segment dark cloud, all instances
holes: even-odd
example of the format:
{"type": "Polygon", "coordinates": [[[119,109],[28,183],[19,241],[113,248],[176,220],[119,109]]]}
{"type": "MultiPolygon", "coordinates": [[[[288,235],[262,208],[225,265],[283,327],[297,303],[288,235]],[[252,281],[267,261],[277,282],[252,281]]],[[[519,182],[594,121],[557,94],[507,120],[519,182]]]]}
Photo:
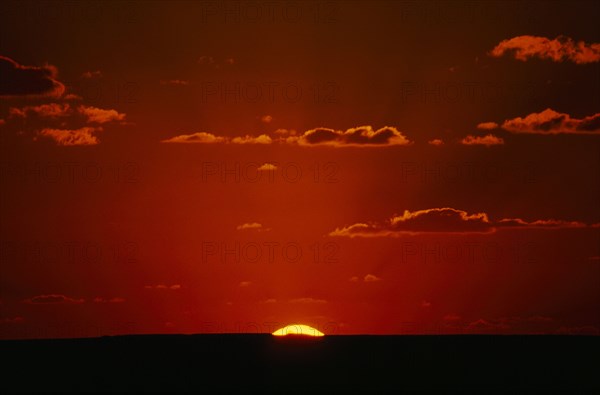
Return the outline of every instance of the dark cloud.
{"type": "Polygon", "coordinates": [[[302,137],[304,141],[310,144],[318,144],[326,142],[334,141],[339,137],[339,133],[332,129],[324,128],[316,128],[306,132],[302,137]]]}
{"type": "Polygon", "coordinates": [[[437,233],[490,233],[495,231],[499,228],[535,228],[556,229],[571,228],[594,227],[581,222],[557,220],[553,219],[528,221],[516,218],[501,219],[497,221],[491,221],[486,213],[478,213],[470,214],[465,211],[447,207],[445,208],[435,208],[413,211],[405,210],[402,215],[395,215],[387,221],[382,223],[357,223],[341,228],[337,228],[328,235],[332,236],[355,237],[391,237],[408,234],[437,233]]]}
{"type": "Polygon", "coordinates": [[[345,131],[341,131],[328,128],[317,128],[307,131],[296,140],[301,145],[321,145],[344,146],[377,146],[400,145],[409,145],[412,143],[399,131],[393,127],[385,127],[375,130],[370,126],[359,126],[361,127],[351,128],[345,131]]]}
{"type": "Polygon", "coordinates": [[[520,133],[550,135],[557,134],[600,134],[600,112],[580,119],[572,117],[569,114],[557,112],[549,108],[539,113],[532,113],[524,117],[518,117],[504,121],[502,128],[513,133],[520,133]]]}
{"type": "Polygon", "coordinates": [[[65,90],[65,86],[56,79],[58,73],[56,68],[50,65],[46,65],[39,67],[21,65],[8,57],[0,56],[0,86],[0,96],[6,97],[19,96],[42,96],[61,97],[65,90]]]}

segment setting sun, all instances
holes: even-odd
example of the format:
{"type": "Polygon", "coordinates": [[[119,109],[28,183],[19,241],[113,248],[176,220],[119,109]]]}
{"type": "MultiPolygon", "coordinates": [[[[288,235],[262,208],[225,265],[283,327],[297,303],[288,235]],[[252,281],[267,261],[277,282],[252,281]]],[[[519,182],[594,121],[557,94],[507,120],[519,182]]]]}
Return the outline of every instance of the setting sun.
{"type": "Polygon", "coordinates": [[[277,336],[282,336],[295,335],[317,337],[323,337],[325,334],[316,329],[306,325],[300,324],[292,324],[279,329],[272,333],[272,335],[277,336]]]}

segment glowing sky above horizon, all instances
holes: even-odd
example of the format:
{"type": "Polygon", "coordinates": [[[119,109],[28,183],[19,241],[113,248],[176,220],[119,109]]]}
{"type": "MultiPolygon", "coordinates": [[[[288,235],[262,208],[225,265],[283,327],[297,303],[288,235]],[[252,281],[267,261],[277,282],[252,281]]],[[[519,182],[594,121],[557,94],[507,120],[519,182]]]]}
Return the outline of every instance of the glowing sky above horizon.
{"type": "Polygon", "coordinates": [[[325,334],[476,333],[545,333],[600,334],[600,39],[598,2],[408,2],[402,1],[184,2],[4,2],[0,3],[0,338],[66,337],[140,333],[271,333],[292,323],[308,325],[325,334]]]}

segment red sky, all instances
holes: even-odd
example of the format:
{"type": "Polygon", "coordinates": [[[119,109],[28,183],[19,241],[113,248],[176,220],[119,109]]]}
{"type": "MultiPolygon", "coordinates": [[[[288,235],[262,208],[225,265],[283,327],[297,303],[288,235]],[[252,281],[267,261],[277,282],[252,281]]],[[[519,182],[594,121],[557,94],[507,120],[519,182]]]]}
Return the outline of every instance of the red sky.
{"type": "Polygon", "coordinates": [[[0,338],[61,337],[135,333],[269,332],[291,323],[309,324],[327,334],[476,333],[600,333],[600,34],[596,26],[600,5],[592,2],[191,2],[47,3],[7,1],[0,4],[0,338]]]}

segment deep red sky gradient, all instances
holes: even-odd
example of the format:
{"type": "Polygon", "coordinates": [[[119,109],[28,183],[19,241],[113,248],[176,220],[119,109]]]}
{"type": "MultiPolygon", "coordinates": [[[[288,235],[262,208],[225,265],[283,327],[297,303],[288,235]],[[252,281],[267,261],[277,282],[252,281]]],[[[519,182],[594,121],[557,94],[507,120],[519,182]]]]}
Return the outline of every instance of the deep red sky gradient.
{"type": "Polygon", "coordinates": [[[262,14],[255,18],[245,2],[40,3],[11,1],[0,4],[0,240],[0,338],[60,337],[136,333],[270,332],[291,323],[309,324],[327,334],[474,333],[600,333],[600,60],[599,3],[589,2],[323,2],[255,3],[262,14]],[[380,134],[369,139],[343,132],[364,125],[398,137],[396,146],[380,134]],[[235,137],[270,136],[271,144],[237,144],[235,137]],[[502,48],[527,42],[527,55],[502,48]],[[177,137],[202,143],[167,143],[177,137]],[[408,209],[410,219],[391,224],[408,209]],[[257,171],[262,164],[275,164],[275,170],[257,171]]]}

